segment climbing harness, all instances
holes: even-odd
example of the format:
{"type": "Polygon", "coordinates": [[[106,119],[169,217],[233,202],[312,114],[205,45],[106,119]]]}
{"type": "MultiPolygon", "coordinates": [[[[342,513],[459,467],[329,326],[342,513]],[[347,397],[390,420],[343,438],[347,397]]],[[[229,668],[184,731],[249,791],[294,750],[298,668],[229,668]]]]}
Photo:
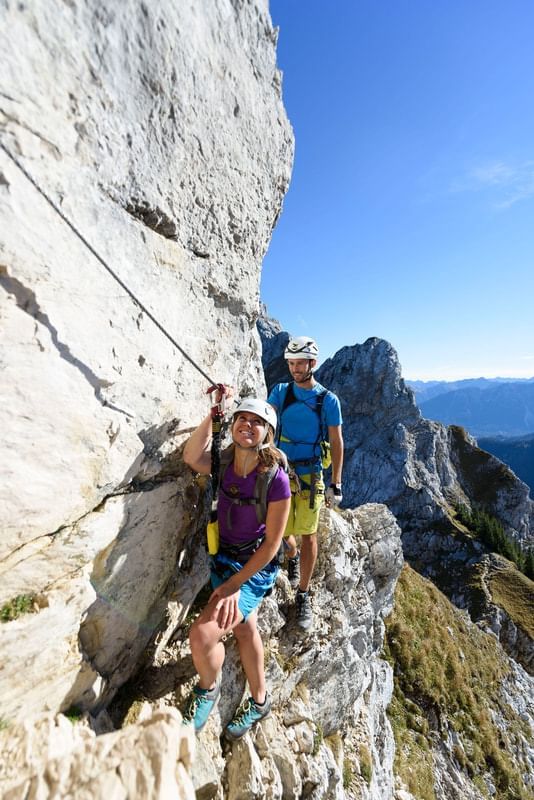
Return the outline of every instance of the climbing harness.
{"type": "MultiPolygon", "coordinates": [[[[279,416],[280,422],[277,440],[277,446],[281,441],[293,444],[312,444],[314,453],[319,447],[320,453],[312,458],[291,460],[290,464],[291,468],[310,466],[310,493],[309,504],[310,510],[314,508],[316,495],[320,492],[317,487],[318,476],[322,469],[327,469],[331,464],[331,452],[326,423],[324,419],[323,407],[324,399],[330,393],[326,388],[316,394],[316,405],[312,406],[297,398],[294,391],[294,381],[288,384],[279,416]],[[303,403],[318,416],[319,424],[318,438],[313,443],[307,442],[292,441],[282,434],[282,415],[287,408],[297,402],[303,403]],[[320,469],[317,468],[320,463],[320,469]]],[[[297,483],[302,483],[307,489],[307,485],[300,477],[297,483]]]]}
{"type": "Polygon", "coordinates": [[[142,302],[117,274],[57,205],[39,185],[26,169],[0,140],[0,147],[12,162],[48,203],[98,261],[108,272],[135,303],[146,315],[158,329],[196,370],[211,384],[215,383],[211,377],[200,367],[178,343],[142,302]]]}

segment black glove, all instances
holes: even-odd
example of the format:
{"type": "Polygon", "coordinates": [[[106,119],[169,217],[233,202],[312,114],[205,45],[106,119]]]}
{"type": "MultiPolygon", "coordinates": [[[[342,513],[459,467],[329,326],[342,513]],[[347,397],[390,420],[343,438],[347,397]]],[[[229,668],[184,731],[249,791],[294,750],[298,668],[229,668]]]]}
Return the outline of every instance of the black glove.
{"type": "Polygon", "coordinates": [[[339,506],[342,500],[342,493],[341,484],[332,483],[326,491],[325,496],[326,504],[328,507],[332,507],[339,506]]]}

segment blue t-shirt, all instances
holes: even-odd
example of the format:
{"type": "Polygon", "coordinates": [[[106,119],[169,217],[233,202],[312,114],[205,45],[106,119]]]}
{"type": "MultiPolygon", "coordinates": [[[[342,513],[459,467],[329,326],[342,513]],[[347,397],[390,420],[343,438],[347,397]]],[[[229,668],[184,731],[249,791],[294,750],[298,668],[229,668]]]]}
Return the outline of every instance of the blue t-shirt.
{"type": "MultiPolygon", "coordinates": [[[[225,471],[222,482],[222,487],[224,491],[219,493],[217,510],[221,546],[227,545],[239,545],[265,535],[265,523],[258,524],[256,505],[246,505],[240,506],[232,503],[230,498],[250,498],[254,496],[257,473],[255,468],[246,478],[236,474],[231,463],[225,471]]],[[[291,497],[288,474],[280,467],[272,479],[267,494],[267,505],[271,502],[291,497]]]]}
{"type": "MultiPolygon", "coordinates": [[[[327,390],[317,382],[311,389],[303,389],[293,383],[293,390],[296,401],[288,406],[284,411],[280,421],[280,411],[283,406],[289,383],[278,383],[271,391],[267,401],[276,408],[281,426],[279,446],[286,454],[290,462],[302,460],[316,459],[316,463],[312,466],[295,464],[296,474],[305,475],[320,468],[320,451],[321,429],[319,417],[315,410],[318,395],[327,390]]],[[[325,427],[342,425],[342,418],[339,400],[335,394],[329,392],[324,396],[321,416],[325,427]]]]}

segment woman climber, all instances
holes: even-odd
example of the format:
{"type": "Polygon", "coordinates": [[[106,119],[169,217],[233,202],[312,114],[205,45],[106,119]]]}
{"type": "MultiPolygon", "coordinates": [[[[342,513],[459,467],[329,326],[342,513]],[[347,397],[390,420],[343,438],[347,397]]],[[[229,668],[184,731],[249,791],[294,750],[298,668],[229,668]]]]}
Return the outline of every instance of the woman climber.
{"type": "MultiPolygon", "coordinates": [[[[222,638],[232,630],[237,641],[242,665],[248,681],[251,696],[242,703],[225,730],[227,736],[232,739],[240,738],[255,724],[270,712],[271,702],[265,683],[263,644],[256,625],[257,609],[263,597],[272,589],[279,569],[277,557],[289,512],[291,494],[282,454],[273,445],[277,419],[275,411],[266,401],[247,397],[233,413],[231,428],[232,444],[221,456],[221,472],[217,515],[219,534],[218,552],[211,557],[211,583],[213,591],[206,606],[191,628],[189,637],[193,661],[200,679],[185,704],[184,723],[193,725],[197,732],[203,728],[220,694],[221,672],[225,654],[222,638]]],[[[211,417],[207,416],[185,444],[184,461],[200,474],[211,474],[211,417]]],[[[217,401],[222,399],[219,391],[217,401]]]]}

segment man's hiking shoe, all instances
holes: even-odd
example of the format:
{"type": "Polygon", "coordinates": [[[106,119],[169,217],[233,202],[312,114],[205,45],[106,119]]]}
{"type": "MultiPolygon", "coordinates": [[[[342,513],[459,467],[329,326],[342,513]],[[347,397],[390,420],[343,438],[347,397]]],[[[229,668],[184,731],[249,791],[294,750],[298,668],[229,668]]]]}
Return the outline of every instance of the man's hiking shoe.
{"type": "Polygon", "coordinates": [[[183,714],[183,721],[185,725],[194,725],[195,734],[200,732],[206,724],[207,720],[219,697],[221,685],[221,676],[219,675],[215,685],[211,690],[203,689],[197,686],[192,691],[188,698],[183,714]]]}
{"type": "Polygon", "coordinates": [[[300,579],[300,558],[298,553],[295,557],[288,559],[288,564],[287,569],[289,582],[292,589],[296,589],[298,587],[300,579]]]}
{"type": "Polygon", "coordinates": [[[258,704],[251,696],[241,704],[230,723],[227,726],[225,730],[226,736],[232,740],[236,740],[242,737],[246,733],[258,722],[269,714],[271,709],[271,697],[267,694],[263,705],[258,704]]]}
{"type": "Polygon", "coordinates": [[[299,590],[296,594],[295,600],[296,606],[296,623],[304,630],[308,630],[312,627],[313,619],[310,600],[308,592],[302,592],[299,590]]]}

